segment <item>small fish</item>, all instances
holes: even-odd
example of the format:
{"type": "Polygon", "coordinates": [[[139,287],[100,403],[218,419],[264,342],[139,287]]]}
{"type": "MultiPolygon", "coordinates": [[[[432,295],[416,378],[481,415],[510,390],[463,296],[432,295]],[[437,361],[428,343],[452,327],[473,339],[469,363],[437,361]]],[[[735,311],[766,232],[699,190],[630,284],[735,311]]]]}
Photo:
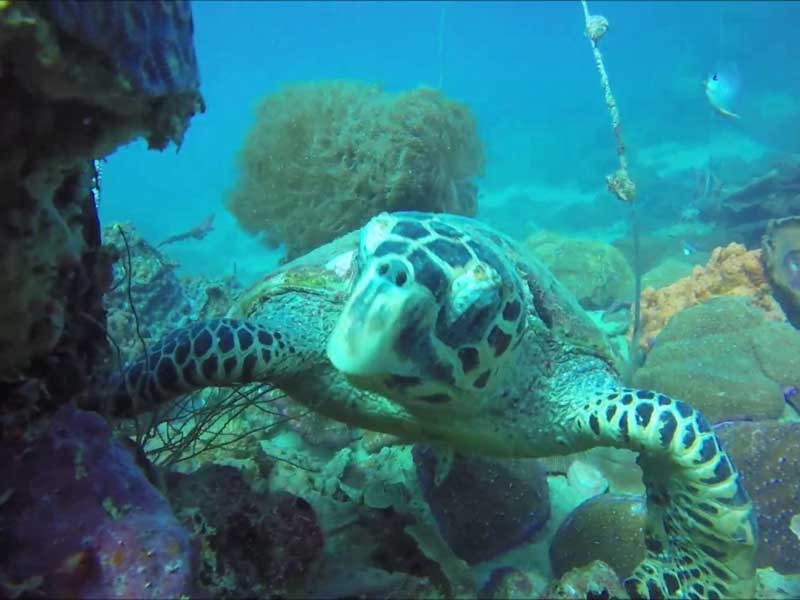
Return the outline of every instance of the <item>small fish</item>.
{"type": "Polygon", "coordinates": [[[161,247],[168,244],[189,239],[202,240],[208,233],[214,229],[213,225],[214,217],[213,213],[207,216],[202,222],[193,228],[187,231],[171,236],[158,244],[157,247],[161,247]]]}
{"type": "Polygon", "coordinates": [[[685,256],[689,256],[702,250],[687,240],[682,240],[682,251],[685,256]]]}
{"type": "Polygon", "coordinates": [[[738,71],[737,67],[733,66],[725,69],[716,71],[707,77],[704,83],[705,93],[708,100],[713,108],[721,115],[731,119],[741,119],[740,115],[733,112],[731,108],[732,104],[738,93],[740,85],[738,71]]]}

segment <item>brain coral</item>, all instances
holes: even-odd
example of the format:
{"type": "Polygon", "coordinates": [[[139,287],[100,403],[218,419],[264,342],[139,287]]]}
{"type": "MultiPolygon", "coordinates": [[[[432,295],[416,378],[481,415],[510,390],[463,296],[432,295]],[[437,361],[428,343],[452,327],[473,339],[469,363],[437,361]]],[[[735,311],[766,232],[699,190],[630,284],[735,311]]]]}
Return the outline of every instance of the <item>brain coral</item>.
{"type": "Polygon", "coordinates": [[[368,219],[384,210],[426,210],[472,215],[476,212],[476,191],[470,180],[482,172],[484,157],[473,116],[466,106],[447,99],[437,90],[422,88],[398,94],[383,93],[379,87],[357,82],[318,82],[290,85],[264,99],[257,110],[256,121],[243,146],[238,159],[241,177],[227,199],[227,207],[247,232],[261,235],[268,245],[286,244],[287,260],[363,225],[368,219]]]}
{"type": "Polygon", "coordinates": [[[766,311],[768,318],[781,321],[785,320],[782,310],[770,294],[770,289],[761,260],[761,250],[748,251],[742,244],[732,243],[725,247],[715,248],[706,266],[695,266],[691,275],[661,289],[645,288],[641,296],[641,329],[640,340],[643,347],[648,348],[673,315],[689,307],[704,303],[712,298],[722,296],[749,296],[753,303],[766,311]]]}
{"type": "Polygon", "coordinates": [[[752,498],[758,518],[758,552],[756,558],[758,567],[770,566],[782,573],[800,573],[800,539],[791,528],[792,520],[800,510],[800,427],[800,423],[759,422],[755,423],[731,423],[717,429],[718,434],[741,473],[746,487],[752,498]]]}

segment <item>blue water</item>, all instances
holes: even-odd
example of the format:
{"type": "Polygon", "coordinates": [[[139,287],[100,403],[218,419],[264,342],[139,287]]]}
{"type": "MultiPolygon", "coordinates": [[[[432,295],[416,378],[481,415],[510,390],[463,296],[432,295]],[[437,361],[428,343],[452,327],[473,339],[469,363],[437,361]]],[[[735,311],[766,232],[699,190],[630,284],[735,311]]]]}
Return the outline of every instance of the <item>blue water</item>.
{"type": "MultiPolygon", "coordinates": [[[[216,213],[216,229],[202,242],[187,242],[166,247],[186,273],[227,274],[235,267],[245,280],[267,271],[280,257],[240,231],[224,208],[224,197],[236,180],[235,156],[253,120],[253,110],[259,99],[289,82],[345,78],[380,83],[389,91],[440,85],[447,96],[467,103],[475,114],[487,149],[486,175],[479,183],[486,194],[515,185],[577,186],[604,195],[604,176],[616,168],[615,146],[589,44],[583,33],[583,15],[579,2],[206,2],[194,3],[195,40],[208,112],[194,118],[180,151],[151,152],[139,141],[111,155],[106,166],[101,214],[104,223],[128,219],[153,243],[198,224],[210,212],[216,213]]],[[[783,93],[797,105],[800,88],[795,66],[800,63],[800,4],[791,2],[590,2],[591,12],[608,18],[612,26],[600,45],[618,103],[635,175],[637,151],[667,141],[688,145],[729,130],[781,152],[800,152],[800,118],[764,109],[767,94],[783,93]],[[739,99],[740,124],[715,119],[703,93],[702,81],[710,71],[733,61],[738,65],[743,83],[739,99]]],[[[608,196],[609,211],[621,211],[608,196]]]]}

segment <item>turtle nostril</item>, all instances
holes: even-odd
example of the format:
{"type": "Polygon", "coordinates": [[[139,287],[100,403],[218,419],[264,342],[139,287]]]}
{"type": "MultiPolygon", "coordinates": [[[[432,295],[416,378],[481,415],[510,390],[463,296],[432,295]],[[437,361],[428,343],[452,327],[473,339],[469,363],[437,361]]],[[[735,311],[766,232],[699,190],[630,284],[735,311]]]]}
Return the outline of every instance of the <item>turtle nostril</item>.
{"type": "Polygon", "coordinates": [[[389,272],[389,268],[388,264],[384,263],[378,268],[378,274],[381,275],[385,275],[389,272]]]}
{"type": "Polygon", "coordinates": [[[406,282],[407,280],[407,276],[405,272],[399,272],[395,278],[395,282],[397,285],[402,287],[406,282]]]}

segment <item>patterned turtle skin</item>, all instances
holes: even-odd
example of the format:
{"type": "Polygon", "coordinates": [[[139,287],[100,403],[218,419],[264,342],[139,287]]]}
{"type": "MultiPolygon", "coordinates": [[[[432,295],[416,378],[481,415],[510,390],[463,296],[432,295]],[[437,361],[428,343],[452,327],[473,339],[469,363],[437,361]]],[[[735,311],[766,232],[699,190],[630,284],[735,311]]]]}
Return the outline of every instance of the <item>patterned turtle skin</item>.
{"type": "Polygon", "coordinates": [[[119,416],[128,416],[201,387],[268,382],[281,388],[297,401],[333,419],[415,441],[441,442],[461,451],[508,457],[537,457],[576,452],[600,445],[638,451],[647,491],[646,557],[624,584],[634,598],[701,598],[752,597],[754,591],[755,521],[753,507],[738,474],[706,419],[689,405],[656,392],[621,387],[608,344],[568,292],[539,261],[522,255],[511,240],[474,220],[442,214],[395,213],[376,216],[360,230],[302,257],[262,280],[241,297],[226,317],[176,330],[109,382],[111,405],[119,416]]]}

